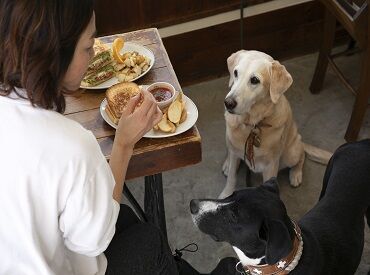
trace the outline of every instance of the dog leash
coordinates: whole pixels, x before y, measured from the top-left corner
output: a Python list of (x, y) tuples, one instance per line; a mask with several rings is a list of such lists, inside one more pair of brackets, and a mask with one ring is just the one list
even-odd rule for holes
[[(183, 254), (182, 252), (184, 251), (189, 252), (194, 252), (198, 251), (198, 245), (195, 243), (191, 243), (189, 244), (184, 247), (180, 249), (175, 249), (175, 253), (173, 255), (176, 260), (180, 260)], [(188, 247), (190, 247), (192, 246), (195, 248), (191, 249)]]
[(255, 168), (254, 155), (254, 147), (259, 148), (261, 145), (261, 140), (260, 136), (262, 129), (262, 127), (272, 127), (272, 125), (263, 122), (263, 120), (256, 124), (252, 125), (248, 124), (245, 124), (252, 127), (251, 131), (246, 140), (244, 148), (244, 162), (246, 162), (246, 158), (254, 169)]

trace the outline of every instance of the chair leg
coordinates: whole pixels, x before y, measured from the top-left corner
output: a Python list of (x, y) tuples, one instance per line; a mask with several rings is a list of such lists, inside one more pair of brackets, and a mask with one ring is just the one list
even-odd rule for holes
[(313, 78), (309, 89), (310, 89), (311, 93), (315, 94), (319, 93), (322, 88), (328, 64), (328, 57), (330, 56), (332, 48), (334, 43), (336, 27), (336, 20), (334, 16), (326, 9), (324, 23), (324, 28), (322, 36), (322, 40), (318, 59)]
[(370, 96), (370, 46), (364, 51), (364, 57), (362, 61), (361, 77), (360, 84), (355, 101), (352, 112), (350, 120), (345, 136), (346, 141), (350, 142), (357, 140), (358, 135), (360, 131), (366, 111), (368, 106), (368, 100)]
[[(356, 45), (356, 41), (352, 38), (351, 37), (347, 47), (347, 51), (351, 52), (353, 49), (354, 51), (354, 49)], [(352, 54), (347, 54), (350, 55)]]

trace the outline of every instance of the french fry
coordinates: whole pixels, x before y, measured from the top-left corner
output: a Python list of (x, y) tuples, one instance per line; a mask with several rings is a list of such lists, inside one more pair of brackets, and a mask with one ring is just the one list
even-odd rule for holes
[(141, 55), (139, 55), (136, 59), (136, 63), (139, 64), (143, 63), (144, 61), (145, 63), (145, 57)]

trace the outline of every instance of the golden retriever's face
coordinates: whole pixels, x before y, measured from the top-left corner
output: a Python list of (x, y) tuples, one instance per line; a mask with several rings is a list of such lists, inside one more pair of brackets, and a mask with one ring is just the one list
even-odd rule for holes
[(241, 115), (249, 112), (251, 107), (257, 102), (265, 99), (269, 99), (276, 104), (280, 97), (288, 88), (292, 82), (291, 76), (281, 64), (268, 55), (264, 53), (256, 51), (240, 51), (228, 57), (228, 67), (230, 74), (230, 80), (229, 85), (231, 88), (225, 99), (225, 107), (229, 113)]

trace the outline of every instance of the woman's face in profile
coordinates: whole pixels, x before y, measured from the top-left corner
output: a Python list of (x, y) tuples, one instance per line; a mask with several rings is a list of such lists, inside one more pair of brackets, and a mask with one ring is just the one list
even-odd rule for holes
[(94, 55), (93, 47), (96, 34), (95, 17), (95, 12), (93, 15), (88, 25), (84, 31), (81, 35), (74, 52), (74, 55), (71, 64), (70, 64), (63, 80), (62, 86), (66, 90), (70, 91), (74, 91), (78, 89), (85, 73), (88, 67), (89, 62)]

